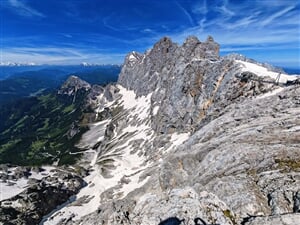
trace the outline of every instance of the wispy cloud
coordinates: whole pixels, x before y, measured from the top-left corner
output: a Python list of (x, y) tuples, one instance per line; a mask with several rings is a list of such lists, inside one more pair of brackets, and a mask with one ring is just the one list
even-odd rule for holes
[(194, 26), (194, 21), (190, 13), (177, 1), (175, 2), (179, 9), (181, 10), (188, 20), (190, 24), (190, 25)]
[(143, 25), (138, 24), (138, 20), (136, 24), (133, 23), (129, 24), (123, 24), (119, 21), (123, 19), (116, 14), (117, 13), (113, 13), (108, 16), (102, 19), (102, 23), (104, 26), (105, 27), (113, 31), (120, 32), (126, 32), (142, 30), (140, 29), (143, 28)]
[(118, 32), (122, 30), (122, 29), (116, 27), (110, 24), (109, 20), (110, 22), (111, 18), (115, 17), (114, 16), (114, 14), (112, 14), (108, 16), (104, 18), (103, 18), (102, 22), (105, 27), (114, 31), (117, 31)]
[(199, 15), (200, 19), (201, 18), (198, 23), (198, 26), (195, 26), (200, 30), (198, 31), (203, 32), (206, 26), (207, 18), (208, 9), (207, 2), (208, 1), (204, 0), (202, 2), (195, 4), (193, 12), (195, 15)]
[(223, 23), (223, 26), (230, 30), (236, 29), (239, 28), (245, 28), (252, 24), (253, 23), (257, 23), (258, 18), (254, 17), (256, 16), (251, 15), (250, 16), (243, 18), (235, 22), (229, 23)]
[(291, 46), (289, 43), (285, 43), (283, 44), (275, 45), (263, 46), (257, 45), (259, 46), (254, 45), (234, 46), (227, 45), (220, 49), (221, 52), (225, 53), (229, 53), (238, 51), (242, 51), (244, 52), (249, 51), (262, 50), (260, 51), (267, 50), (285, 50), (291, 48)]
[(265, 26), (271, 23), (276, 19), (279, 18), (284, 15), (290, 11), (295, 8), (294, 4), (293, 6), (289, 6), (279, 11), (274, 14), (269, 16), (269, 17), (260, 23), (262, 24), (260, 25)]
[[(299, 26), (294, 22), (300, 19), (298, 3), (298, 13), (291, 13), (291, 10), (296, 8), (295, 2), (290, 5), (285, 5), (285, 7), (273, 7), (265, 14), (261, 15), (265, 6), (255, 4), (253, 7), (252, 4), (247, 5), (235, 6), (231, 9), (226, 0), (222, 6), (212, 6), (207, 10), (220, 12), (224, 17), (218, 17), (206, 18), (205, 9), (205, 1), (202, 6), (196, 5), (197, 10), (194, 10), (194, 13), (198, 13), (200, 17), (203, 17), (199, 24), (193, 27), (188, 27), (180, 32), (170, 33), (170, 35), (176, 42), (182, 42), (189, 33), (205, 39), (207, 35), (213, 35), (218, 42), (223, 46), (232, 48), (245, 44), (256, 46), (263, 46), (286, 43), (290, 43), (290, 45), (297, 43), (299, 49), (299, 37), (300, 33)], [(231, 19), (227, 19), (229, 15)], [(288, 16), (285, 14), (290, 13)]]
[(216, 11), (218, 11), (226, 17), (230, 17), (230, 18), (235, 15), (235, 12), (229, 9), (228, 6), (228, 0), (224, 0), (223, 5), (219, 7), (216, 7)]
[(208, 11), (207, 4), (206, 0), (202, 0), (204, 1), (197, 2), (194, 6), (193, 9), (193, 13), (198, 14), (203, 14), (203, 15), (207, 14)]
[(70, 34), (66, 33), (62, 33), (62, 37), (63, 36), (67, 38), (71, 38), (74, 37)]
[(45, 17), (45, 15), (37, 10), (31, 7), (23, 2), (19, 0), (9, 0), (8, 2), (10, 6), (10, 9), (14, 11), (16, 13), (22, 16), (27, 17)]
[(40, 48), (23, 48), (18, 48), (3, 49), (3, 62), (19, 62), (21, 63), (36, 62), (40, 64), (77, 64), (80, 62), (87, 61), (91, 63), (96, 63), (105, 64), (113, 62), (118, 63), (122, 63), (125, 56), (125, 54), (113, 53), (103, 54), (96, 52), (91, 52), (82, 50), (67, 48), (48, 47)]
[[(300, 19), (300, 4), (294, 1), (279, 1), (282, 3), (274, 6), (268, 1), (258, 1), (253, 4), (247, 3), (239, 5), (231, 5), (225, 0), (222, 5), (208, 5), (207, 12), (205, 8), (205, 2), (201, 5), (195, 5), (194, 13), (198, 14), (198, 18), (201, 18), (198, 25), (184, 29), (178, 32), (169, 33), (172, 39), (177, 42), (182, 43), (188, 35), (197, 35), (201, 40), (205, 40), (208, 35), (212, 35), (221, 46), (220, 50), (224, 53), (235, 52), (240, 52), (244, 54), (249, 53), (249, 57), (256, 58), (258, 60), (279, 64), (280, 60), (281, 52), (286, 52), (285, 59), (291, 65), (299, 65), (300, 55), (300, 39), (299, 41), (300, 31), (299, 23)], [(219, 13), (219, 16), (212, 16), (211, 12)], [(272, 51), (272, 56), (267, 54)], [(267, 2), (270, 7), (266, 8)]]

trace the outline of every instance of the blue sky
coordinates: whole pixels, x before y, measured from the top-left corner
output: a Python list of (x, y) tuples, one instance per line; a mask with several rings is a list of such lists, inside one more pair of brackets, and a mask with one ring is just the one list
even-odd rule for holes
[(267, 62), (280, 66), (299, 67), (300, 55), (300, 1), (295, 0), (175, 0), (56, 0), (0, 0), (0, 7), (1, 27), (0, 32), (1, 62), (31, 62), (53, 64), (75, 64), (83, 62), (98, 63), (122, 63), (126, 54), (133, 50), (143, 52), (149, 48), (163, 36), (169, 36), (180, 45), (188, 35), (195, 35), (201, 40), (205, 40), (208, 35), (212, 35), (217, 42), (221, 44), (221, 55), (231, 52), (237, 52), (260, 61)]

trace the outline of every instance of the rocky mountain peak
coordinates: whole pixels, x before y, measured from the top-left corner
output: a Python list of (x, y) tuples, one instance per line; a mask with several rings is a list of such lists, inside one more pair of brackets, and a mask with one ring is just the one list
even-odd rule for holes
[(207, 54), (208, 58), (219, 58), (219, 53), (220, 45), (214, 41), (213, 37), (212, 36), (208, 36), (206, 41), (205, 44), (206, 56)]
[(86, 91), (91, 89), (91, 85), (85, 81), (76, 76), (72, 75), (67, 79), (61, 87), (58, 93), (61, 94), (66, 94), (71, 95), (79, 90), (84, 90)]
[(132, 67), (137, 63), (138, 63), (142, 60), (143, 56), (143, 55), (137, 52), (134, 51), (130, 53), (125, 57), (125, 64), (131, 67)]
[(214, 42), (214, 38), (213, 37), (209, 35), (207, 38), (206, 42)]
[(195, 36), (191, 36), (187, 37), (187, 38), (183, 44), (183, 46), (187, 47), (192, 46), (196, 46), (197, 44), (201, 44), (200, 43), (199, 39)]
[(191, 58), (202, 59), (206, 59), (204, 58), (215, 60), (219, 58), (219, 44), (215, 42), (213, 38), (210, 35), (205, 42), (200, 42), (198, 38), (194, 36), (189, 36), (184, 43), (182, 47), (182, 52), (185, 58), (187, 59)]
[(170, 52), (172, 52), (172, 50), (176, 49), (177, 45), (178, 44), (173, 43), (171, 39), (168, 37), (164, 37), (160, 39), (154, 46), (152, 50), (153, 53), (166, 54)]

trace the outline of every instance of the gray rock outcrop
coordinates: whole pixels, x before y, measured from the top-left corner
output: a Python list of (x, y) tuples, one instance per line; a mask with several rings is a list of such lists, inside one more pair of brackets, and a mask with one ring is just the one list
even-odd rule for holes
[(78, 90), (82, 90), (81, 89), (86, 91), (90, 89), (91, 87), (91, 85), (85, 81), (82, 80), (76, 76), (73, 75), (69, 77), (61, 87), (58, 92), (60, 94), (75, 95)]
[(82, 178), (72, 173), (62, 170), (57, 170), (53, 175), (45, 177), (39, 180), (37, 179), (32, 179), (28, 180), (28, 187), (22, 192), (11, 198), (0, 201), (0, 223), (2, 224), (25, 225), (23, 224), (30, 225), (38, 224), (41, 220), (43, 216), (49, 213), (53, 210), (58, 206), (66, 202), (69, 198), (77, 193), (85, 184)]

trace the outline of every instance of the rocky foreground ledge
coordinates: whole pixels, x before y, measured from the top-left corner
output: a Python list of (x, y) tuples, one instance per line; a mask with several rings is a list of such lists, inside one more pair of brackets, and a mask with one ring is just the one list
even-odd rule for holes
[(1, 179), (0, 184), (1, 188), (0, 215), (0, 223), (5, 222), (2, 224), (16, 224), (20, 225), (29, 224), (37, 224), (41, 221), (43, 216), (49, 213), (57, 207), (70, 199), (70, 197), (75, 195), (80, 189), (86, 185), (83, 179), (75, 174), (66, 170), (52, 167), (43, 168), (15, 167), (2, 165), (0, 172)]

